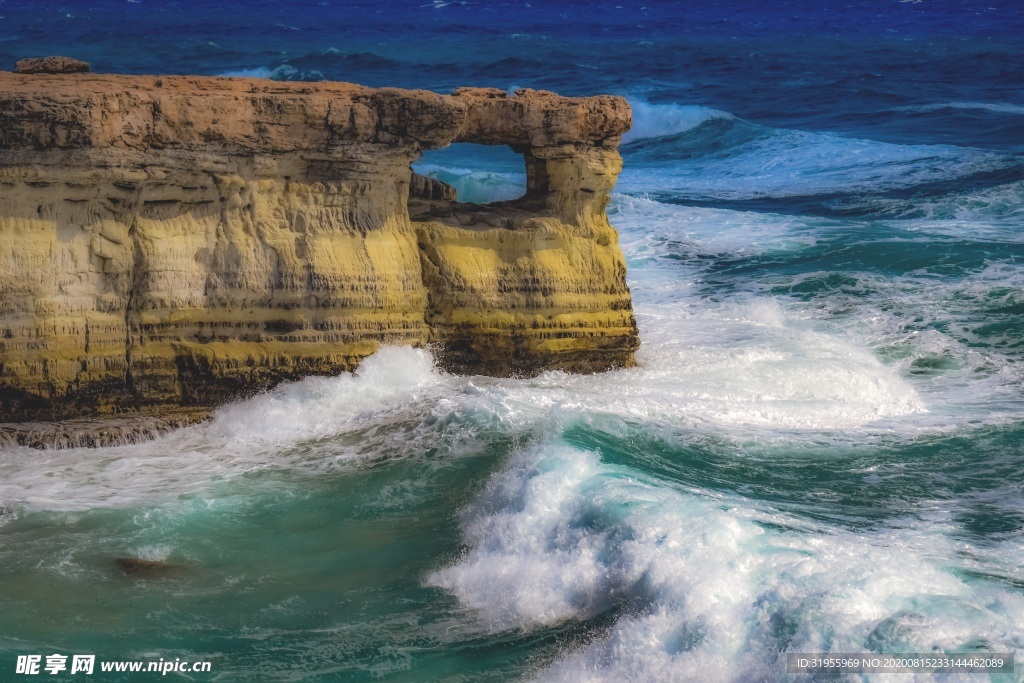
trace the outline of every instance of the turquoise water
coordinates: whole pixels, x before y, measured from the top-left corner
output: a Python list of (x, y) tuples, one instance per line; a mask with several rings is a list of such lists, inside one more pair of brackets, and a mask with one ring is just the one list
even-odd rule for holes
[[(787, 652), (1024, 652), (1024, 130), (1022, 9), (1013, 2), (758, 3), (389, 3), (13, 3), (0, 1), (0, 60), (56, 51), (87, 59), (100, 71), (229, 74), (449, 89), (459, 85), (550, 88), (569, 94), (618, 93), (631, 100), (636, 125), (621, 147), (626, 164), (609, 211), (624, 250), (643, 344), (637, 368), (586, 377), (549, 373), (527, 381), (452, 376), (436, 371), (426, 350), (385, 348), (353, 375), (306, 380), (220, 409), (211, 422), (130, 447), (63, 451), (4, 450), (0, 462), (0, 680), (12, 679), (17, 654), (92, 653), (104, 660), (209, 660), (213, 670), (192, 680), (253, 681), (802, 681), (784, 672)], [(456, 184), (462, 198), (483, 203), (523, 192), (522, 161), (508, 150), (462, 145), (426, 154), (417, 169)], [(124, 577), (112, 561), (124, 556), (166, 560), (180, 569), (158, 578)], [(999, 676), (852, 675), (842, 680), (1024, 680), (1018, 673)], [(96, 674), (97, 680), (130, 680), (127, 674)]]

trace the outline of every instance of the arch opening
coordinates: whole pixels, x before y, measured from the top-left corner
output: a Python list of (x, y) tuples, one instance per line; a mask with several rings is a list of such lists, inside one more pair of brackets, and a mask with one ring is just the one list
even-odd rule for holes
[[(488, 204), (519, 199), (526, 194), (527, 185), (524, 155), (515, 152), (508, 145), (486, 145), (471, 143), (453, 143), (447, 148), (425, 151), (422, 157), (412, 165), (413, 172), (454, 188), (456, 202), (478, 204)], [(446, 191), (436, 186), (423, 190), (425, 184), (414, 177), (412, 187), (413, 192), (441, 193)]]

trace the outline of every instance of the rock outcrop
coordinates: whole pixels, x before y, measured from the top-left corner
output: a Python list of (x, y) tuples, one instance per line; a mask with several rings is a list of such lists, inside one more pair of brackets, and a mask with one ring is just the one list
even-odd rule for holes
[(15, 72), (22, 74), (40, 74), (83, 73), (91, 71), (89, 63), (68, 57), (55, 56), (36, 58), (28, 58), (20, 60), (16, 63)]
[[(249, 79), (0, 73), (0, 421), (48, 420), (139, 411), (157, 413), (171, 406), (205, 407), (291, 379), (350, 370), (382, 344), (434, 345), (441, 366), (456, 371), (497, 375), (529, 374), (548, 369), (588, 372), (631, 365), (639, 342), (616, 234), (604, 212), (621, 163), (616, 147), (632, 116), (625, 101), (616, 97), (567, 98), (544, 92), (460, 89), (449, 95), (338, 83), (286, 83)], [(484, 205), (459, 204), (444, 183), (413, 176), (409, 166), (426, 150), (454, 142), (509, 145), (524, 156), (529, 188), (521, 200)]]
[(128, 576), (140, 578), (162, 578), (184, 573), (185, 567), (165, 561), (143, 559), (132, 557), (121, 557), (114, 560), (115, 567), (122, 573)]

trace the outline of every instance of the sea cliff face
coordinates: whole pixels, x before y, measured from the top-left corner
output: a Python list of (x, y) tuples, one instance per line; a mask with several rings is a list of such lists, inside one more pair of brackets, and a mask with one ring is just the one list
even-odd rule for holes
[[(454, 371), (499, 375), (529, 374), (548, 369), (588, 372), (631, 365), (638, 343), (623, 259), (604, 210), (621, 165), (617, 142), (630, 125), (630, 108), (617, 97), (567, 98), (544, 92), (459, 89), (451, 95), (333, 83), (306, 84), (223, 78), (0, 73), (0, 422), (209, 406), (286, 380), (352, 369), (382, 344), (434, 345), (440, 365)], [(410, 165), (424, 151), (456, 142), (509, 145), (524, 156), (529, 188), (521, 200), (484, 205), (459, 204), (446, 185), (411, 174)]]

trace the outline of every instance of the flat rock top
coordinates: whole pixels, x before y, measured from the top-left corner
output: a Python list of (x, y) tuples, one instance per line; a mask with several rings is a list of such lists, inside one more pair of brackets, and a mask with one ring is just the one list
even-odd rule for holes
[[(89, 73), (69, 79), (65, 74), (50, 72), (0, 72), (0, 91), (30, 92), (53, 89), (55, 95), (96, 94), (114, 94), (120, 91), (145, 92), (156, 92), (170, 95), (223, 94), (249, 94), (256, 93), (301, 95), (341, 95), (372, 92), (373, 88), (345, 82), (316, 82), (276, 81), (268, 79), (203, 76), (159, 75), (132, 75)], [(39, 58), (44, 60), (65, 58)], [(426, 91), (402, 91), (412, 93)]]
[(90, 63), (67, 57), (55, 56), (36, 58), (28, 58), (17, 61), (15, 69), (16, 73), (30, 74), (49, 73), (53, 74), (64, 73), (82, 73), (90, 71)]
[(417, 143), (427, 148), (440, 147), (455, 141), (536, 146), (611, 140), (612, 145), (631, 127), (631, 110), (624, 99), (616, 96), (566, 97), (544, 91), (520, 90), (511, 95), (492, 88), (460, 88), (448, 96), (423, 90), (375, 89), (344, 82), (280, 82), (263, 79), (192, 76), (147, 76), (0, 72), (0, 148), (31, 147), (36, 149), (110, 146), (147, 149), (155, 147), (233, 147), (250, 151), (329, 150), (331, 144), (346, 142)]

